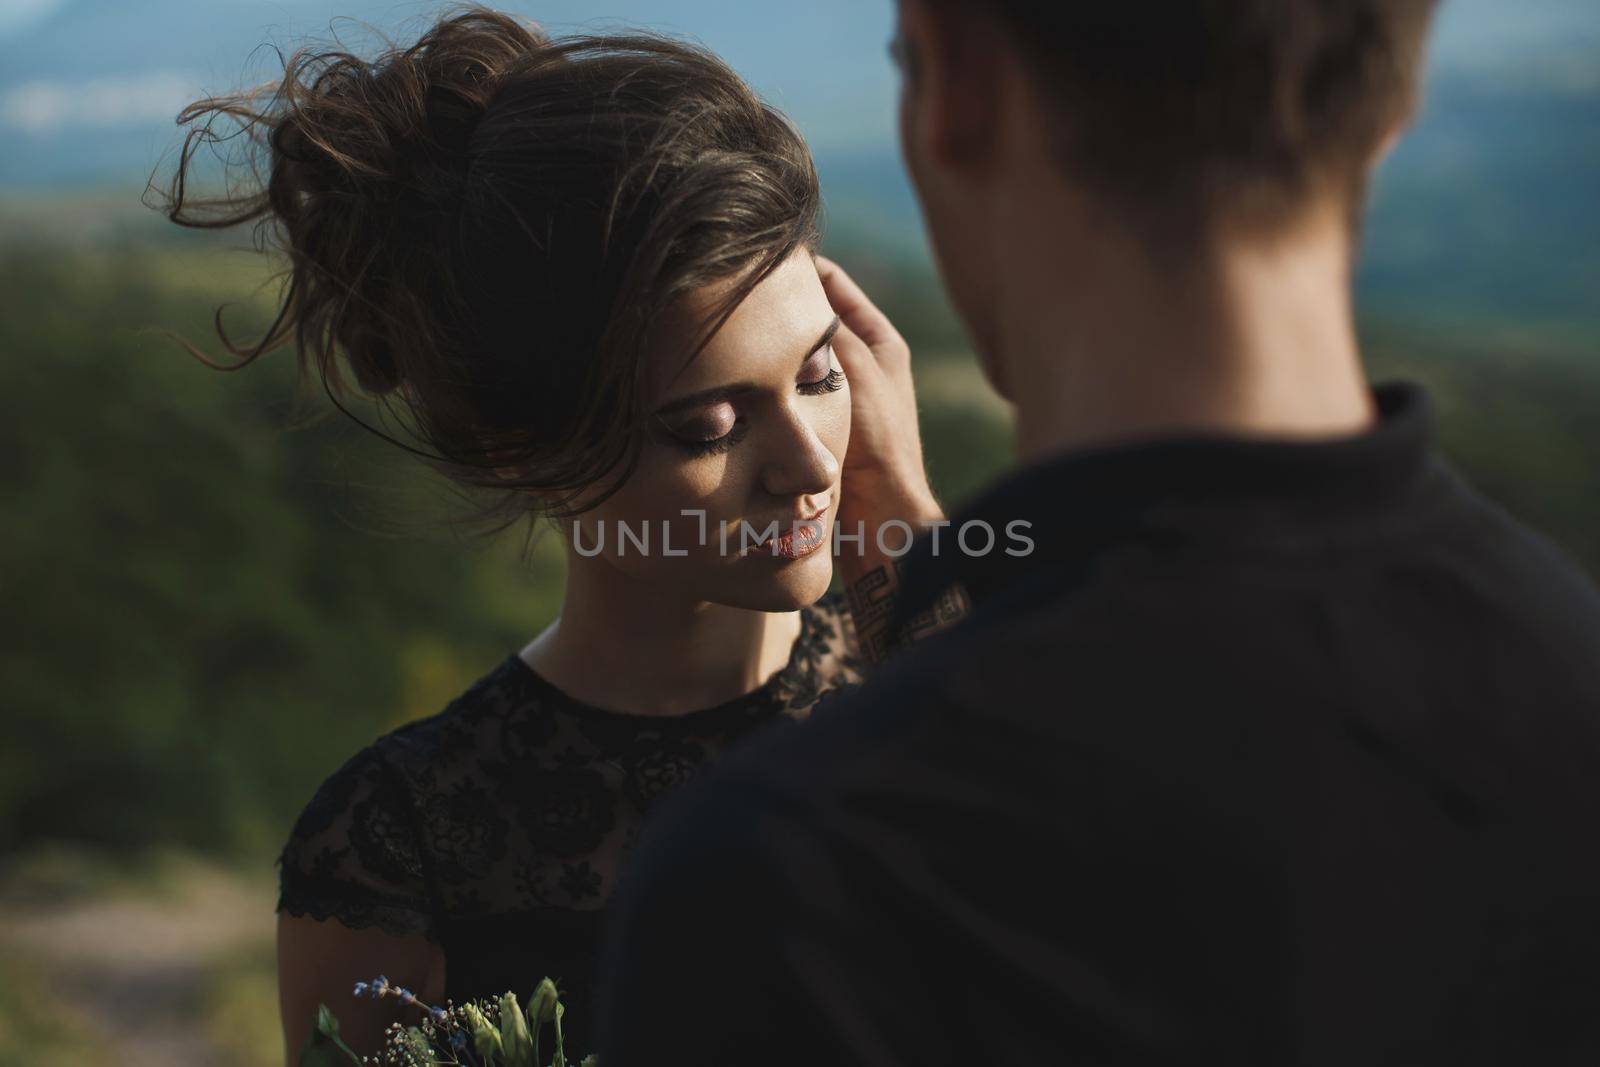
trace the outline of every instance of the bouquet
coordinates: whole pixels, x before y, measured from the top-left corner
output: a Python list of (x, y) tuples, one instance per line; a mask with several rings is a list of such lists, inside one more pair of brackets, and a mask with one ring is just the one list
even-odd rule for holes
[[(391, 1024), (383, 1053), (375, 1060), (360, 1057), (339, 1038), (339, 1020), (326, 1005), (320, 1005), (313, 1030), (300, 1056), (299, 1067), (343, 1067), (373, 1063), (423, 1067), (568, 1067), (560, 1025), (565, 1011), (554, 982), (547, 977), (538, 984), (525, 1010), (511, 991), (496, 1000), (483, 999), (441, 1008), (428, 1006), (407, 989), (392, 985), (381, 975), (371, 982), (357, 982), (354, 995), (376, 999), (392, 997), (423, 1012), (421, 1022), (415, 1025)], [(540, 1052), (542, 1033), (547, 1026), (554, 1026), (552, 1056), (547, 1065)], [(597, 1067), (597, 1056), (585, 1056), (577, 1067)]]

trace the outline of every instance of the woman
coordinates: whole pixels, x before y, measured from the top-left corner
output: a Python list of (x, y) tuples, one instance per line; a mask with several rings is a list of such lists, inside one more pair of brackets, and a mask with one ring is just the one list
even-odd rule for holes
[[(818, 181), (804, 141), (717, 59), (696, 47), (648, 36), (551, 40), (515, 18), (475, 9), (437, 22), (416, 44), (369, 61), (341, 52), (297, 53), (277, 86), (191, 105), (179, 122), (193, 125), (171, 193), (169, 217), (191, 226), (272, 223), (291, 262), (290, 282), (277, 321), (258, 345), (229, 347), (247, 361), (289, 340), (334, 394), (342, 390), (339, 353), (364, 391), (404, 403), (435, 467), (491, 496), (486, 515), (551, 517), (566, 540), (567, 580), (560, 618), (435, 715), (380, 738), (331, 775), (303, 812), (281, 857), (279, 977), (285, 1036), (292, 1061), (319, 1001), (333, 1006), (357, 1051), (376, 1052), (384, 1026), (403, 1015), (395, 1000), (354, 1000), (352, 983), (381, 973), (431, 1003), (530, 990), (546, 974), (557, 977), (573, 1010), (570, 1047), (585, 1050), (602, 909), (643, 816), (660, 796), (756, 727), (804, 718), (824, 693), (860, 679), (864, 658), (832, 580), (831, 527), (936, 514), (923, 472), (905, 344), (836, 266), (814, 258)], [(200, 203), (184, 195), (192, 158), (217, 118), (241, 122), (265, 154), (260, 192)], [(840, 553), (858, 575), (874, 563), (871, 533), (866, 554)], [(844, 468), (854, 409), (859, 445)]]

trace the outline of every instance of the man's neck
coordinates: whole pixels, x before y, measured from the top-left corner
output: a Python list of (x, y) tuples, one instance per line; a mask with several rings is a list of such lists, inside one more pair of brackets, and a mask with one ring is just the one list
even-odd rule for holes
[(1311, 439), (1344, 436), (1367, 430), (1376, 417), (1360, 361), (1351, 305), (1348, 237), (1336, 211), (1270, 243), (1238, 243), (1196, 256), (1181, 268), (1157, 259), (1122, 232), (1097, 232), (1086, 246), (1081, 235), (1038, 235), (1009, 260), (996, 333), (998, 370), (1016, 404), (1018, 452), (1024, 460), (1061, 451), (1190, 433)]

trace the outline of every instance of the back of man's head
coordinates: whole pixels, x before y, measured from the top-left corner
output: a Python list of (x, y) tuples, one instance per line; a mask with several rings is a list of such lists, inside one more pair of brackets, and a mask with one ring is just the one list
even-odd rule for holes
[(1138, 211), (1180, 219), (1202, 217), (1273, 225), (1313, 192), (1333, 191), (1358, 213), (1371, 163), (1411, 114), (1418, 88), (1425, 36), (1437, 0), (921, 0), (938, 7), (963, 7), (992, 16), (1010, 31), (1046, 98), (1059, 112), (1052, 153), (1073, 179)]

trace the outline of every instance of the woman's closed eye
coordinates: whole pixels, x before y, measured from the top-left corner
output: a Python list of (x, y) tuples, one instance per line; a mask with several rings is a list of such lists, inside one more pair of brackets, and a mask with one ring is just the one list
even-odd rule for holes
[(731, 404), (724, 402), (711, 409), (699, 412), (680, 422), (666, 426), (674, 441), (693, 455), (705, 455), (725, 451), (743, 437), (745, 424), (737, 415)]
[[(700, 411), (681, 421), (665, 425), (673, 441), (686, 452), (695, 457), (724, 453), (741, 441), (748, 431), (748, 424), (727, 401), (710, 408)], [(833, 352), (831, 345), (826, 345), (807, 359), (795, 389), (803, 395), (819, 395), (836, 391), (845, 384), (845, 374), (832, 366)]]
[(802, 372), (802, 380), (797, 384), (797, 388), (802, 394), (813, 395), (835, 391), (844, 384), (844, 375), (841, 371), (832, 367), (834, 353), (832, 345), (828, 344), (821, 348), (809, 358)]

